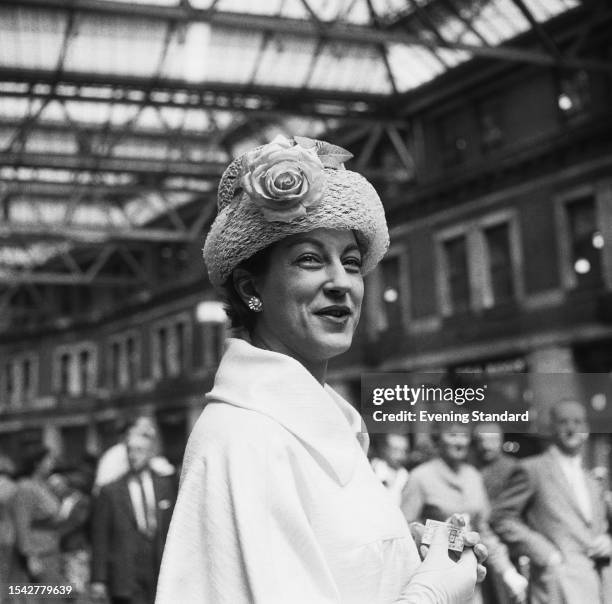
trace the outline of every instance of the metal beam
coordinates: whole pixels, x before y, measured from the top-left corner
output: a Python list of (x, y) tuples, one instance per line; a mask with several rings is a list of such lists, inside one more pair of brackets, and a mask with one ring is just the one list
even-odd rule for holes
[(0, 223), (0, 242), (8, 242), (30, 240), (42, 241), (69, 240), (76, 244), (96, 245), (113, 241), (120, 242), (138, 241), (155, 243), (160, 242), (187, 242), (191, 240), (188, 231), (181, 232), (170, 229), (136, 228), (127, 229), (113, 228), (95, 228), (67, 226), (62, 224), (35, 223), (31, 224)]
[(182, 6), (165, 6), (141, 4), (131, 4), (107, 0), (5, 0), (5, 4), (35, 7), (41, 9), (65, 10), (147, 20), (177, 21), (186, 23), (193, 22), (205, 22), (218, 27), (252, 32), (253, 30), (299, 37), (323, 38), (327, 40), (366, 45), (375, 45), (392, 43), (424, 46), (433, 51), (439, 48), (466, 51), (476, 56), (542, 65), (610, 72), (612, 65), (607, 61), (587, 60), (565, 57), (562, 62), (546, 53), (507, 46), (486, 46), (450, 41), (427, 39), (407, 32), (389, 31), (377, 31), (368, 27), (338, 22), (328, 23), (323, 31), (315, 21), (303, 19), (294, 19), (265, 15), (235, 13), (189, 8)]
[(79, 171), (132, 173), (172, 176), (181, 176), (197, 178), (219, 178), (226, 166), (226, 162), (196, 162), (150, 159), (130, 157), (113, 157), (73, 155), (67, 154), (33, 153), (25, 152), (17, 154), (6, 152), (0, 152), (0, 166), (44, 168)]
[(54, 285), (81, 285), (107, 287), (120, 287), (133, 286), (141, 283), (141, 279), (133, 276), (128, 278), (124, 277), (113, 277), (97, 275), (94, 279), (85, 275), (78, 275), (67, 273), (44, 271), (40, 272), (34, 271), (9, 270), (0, 268), (0, 284), (18, 285), (25, 284)]
[[(210, 190), (187, 186), (167, 186), (162, 182), (149, 185), (123, 185), (101, 184), (97, 182), (63, 182), (41, 179), (35, 175), (30, 178), (22, 180), (15, 178), (10, 178), (0, 175), (0, 183), (10, 184), (10, 194), (29, 195), (36, 197), (45, 197), (45, 201), (54, 201), (65, 202), (67, 198), (74, 194), (75, 187), (86, 189), (88, 197), (84, 198), (81, 204), (86, 204), (90, 197), (109, 196), (116, 198), (131, 198), (152, 192), (175, 193), (188, 193), (200, 196), (207, 194)], [(4, 198), (0, 195), (0, 207)]]
[[(38, 122), (30, 127), (30, 131), (39, 132), (52, 135), (66, 133), (87, 137), (108, 135), (113, 136), (124, 132), (126, 130), (120, 125), (106, 127), (102, 124), (96, 124), (92, 123), (75, 125), (70, 123), (54, 122)], [(166, 132), (162, 130), (143, 129), (139, 128), (126, 133), (125, 138), (157, 143), (170, 143), (176, 139), (176, 134), (172, 132)], [(222, 133), (211, 133), (186, 130), (180, 132), (180, 138), (182, 142), (200, 146), (213, 146)], [(15, 128), (15, 120), (0, 114), (0, 128)]]
[(529, 23), (532, 29), (536, 34), (544, 46), (553, 57), (560, 61), (563, 61), (563, 57), (559, 49), (553, 39), (548, 34), (542, 25), (537, 21), (532, 13), (523, 0), (511, 0), (517, 7)]
[[(164, 107), (172, 107), (230, 111), (277, 118), (281, 115), (303, 115), (317, 117), (385, 121), (394, 121), (385, 110), (388, 95), (350, 91), (278, 87), (247, 83), (243, 84), (220, 82), (193, 83), (178, 79), (158, 78), (154, 82), (148, 77), (120, 75), (116, 73), (62, 72), (60, 82), (56, 81), (57, 74), (50, 70), (1, 67), (0, 72), (0, 81), (28, 85), (23, 91), (0, 90), (0, 95), (68, 101), (80, 100), (90, 102), (130, 104)], [(97, 87), (108, 94), (93, 94), (88, 91), (79, 90), (80, 87)]]

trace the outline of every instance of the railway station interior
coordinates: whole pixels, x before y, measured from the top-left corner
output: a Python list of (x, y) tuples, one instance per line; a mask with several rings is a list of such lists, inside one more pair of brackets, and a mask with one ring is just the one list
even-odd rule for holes
[[(121, 426), (138, 414), (155, 419), (167, 460), (180, 467), (186, 440), (210, 390), (228, 329), (223, 306), (207, 278), (201, 246), (216, 213), (216, 188), (230, 159), (281, 134), (324, 139), (353, 153), (347, 167), (365, 174), (381, 195), (390, 228), (391, 246), (383, 262), (366, 280), (366, 300), (354, 346), (332, 365), (328, 381), (358, 408), (362, 375), (371, 372), (429, 372), (479, 375), (565, 373), (587, 409), (592, 427), (612, 420), (612, 4), (602, 0), (7, 0), (0, 3), (0, 452), (16, 461), (29, 444), (43, 442), (65, 461), (94, 459), (116, 442)], [(612, 440), (610, 433), (593, 433), (587, 450), (591, 465), (610, 469)], [(538, 451), (546, 433), (534, 425), (532, 433), (507, 437), (506, 450), (521, 456)], [(525, 401), (544, 416), (554, 394), (525, 386), (507, 395)], [(585, 374), (600, 375), (595, 390)]]

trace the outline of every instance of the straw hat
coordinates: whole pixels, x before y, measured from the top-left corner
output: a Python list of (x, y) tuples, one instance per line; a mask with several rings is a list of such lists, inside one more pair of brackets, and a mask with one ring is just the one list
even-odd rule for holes
[(372, 270), (383, 257), (389, 245), (388, 231), (383, 207), (378, 195), (370, 183), (360, 174), (345, 169), (343, 162), (353, 157), (348, 151), (325, 142), (301, 137), (290, 139), (278, 137), (270, 143), (246, 153), (232, 162), (222, 176), (218, 191), (218, 213), (206, 239), (203, 252), (212, 285), (221, 286), (239, 264), (259, 251), (289, 235), (310, 231), (320, 227), (353, 230), (363, 249), (363, 274)]

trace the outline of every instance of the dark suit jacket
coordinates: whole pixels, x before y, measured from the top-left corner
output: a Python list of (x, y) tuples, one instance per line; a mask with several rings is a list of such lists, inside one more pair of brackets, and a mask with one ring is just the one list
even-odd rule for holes
[[(139, 558), (138, 545), (141, 539), (129, 493), (128, 485), (129, 475), (103, 487), (95, 501), (92, 522), (92, 582), (105, 582), (109, 593), (115, 597), (131, 597), (136, 589), (135, 578), (138, 573), (142, 573), (142, 562)], [(157, 521), (157, 530), (153, 544), (156, 568), (151, 571), (154, 575), (152, 579), (155, 583), (172, 512), (176, 497), (176, 483), (174, 477), (163, 477), (151, 472), (156, 501)]]
[(78, 498), (67, 517), (61, 520), (57, 527), (60, 535), (60, 544), (62, 552), (70, 552), (80, 550), (87, 550), (89, 547), (89, 526), (91, 511), (91, 501), (90, 497), (82, 493), (78, 493)]
[(516, 459), (505, 454), (501, 454), (496, 460), (489, 464), (477, 467), (481, 472), (489, 500), (493, 504), (504, 489), (510, 476), (518, 463)]
[[(543, 454), (523, 460), (510, 477), (507, 486), (497, 499), (491, 518), (491, 524), (505, 542), (517, 548), (518, 552), (530, 556), (532, 567), (531, 603), (537, 604), (589, 604), (612, 603), (612, 579), (610, 566), (597, 569), (587, 553), (594, 537), (606, 533), (609, 527), (606, 508), (601, 490), (594, 480), (588, 477), (592, 514), (591, 520), (584, 517), (560, 465), (552, 452), (548, 451)], [(559, 552), (563, 559), (562, 565), (552, 568), (546, 568), (552, 552)]]

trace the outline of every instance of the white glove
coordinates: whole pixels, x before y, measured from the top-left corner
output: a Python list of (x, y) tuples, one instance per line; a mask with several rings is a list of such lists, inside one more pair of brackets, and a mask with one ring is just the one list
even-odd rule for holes
[(508, 569), (504, 572), (502, 577), (503, 581), (514, 601), (520, 603), (525, 601), (527, 593), (528, 583), (527, 579), (519, 573), (513, 567)]
[(468, 547), (464, 549), (458, 562), (452, 561), (448, 555), (448, 530), (443, 527), (438, 527), (434, 532), (431, 545), (425, 558), (412, 577), (406, 589), (398, 603), (409, 604), (454, 604), (467, 601), (473, 594), (477, 578), (477, 560), (472, 548)]

